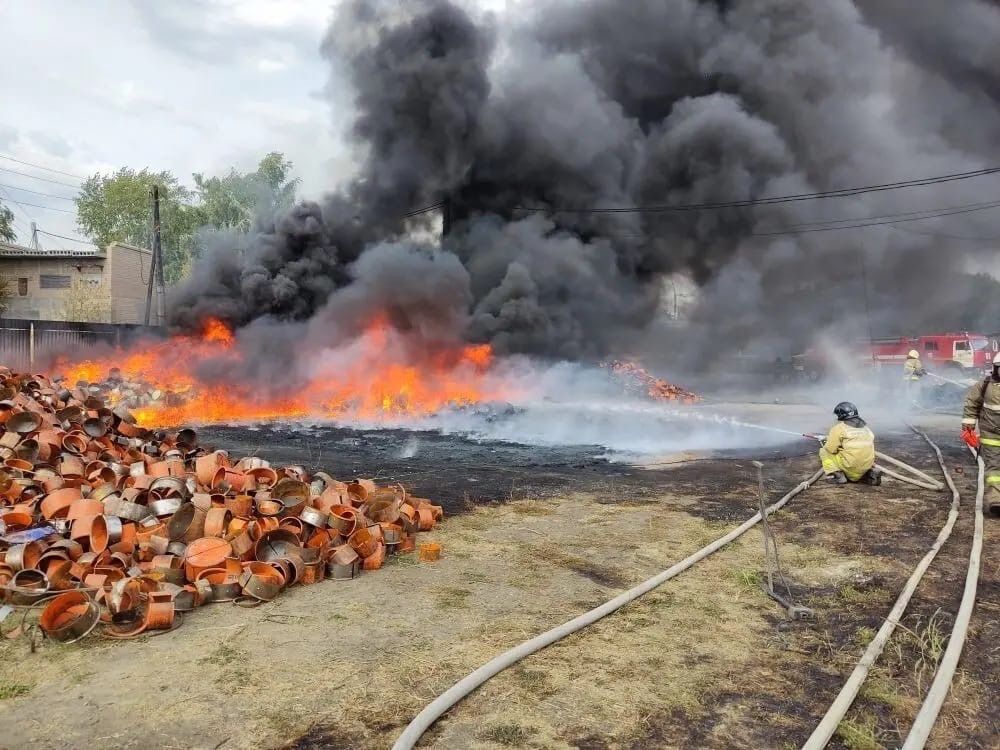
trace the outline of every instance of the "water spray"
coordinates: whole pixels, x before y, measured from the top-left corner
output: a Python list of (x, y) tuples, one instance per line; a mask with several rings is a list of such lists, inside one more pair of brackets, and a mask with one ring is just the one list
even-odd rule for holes
[(931, 372), (927, 372), (926, 374), (938, 380), (963, 388), (969, 387), (970, 383), (962, 383), (937, 374)]

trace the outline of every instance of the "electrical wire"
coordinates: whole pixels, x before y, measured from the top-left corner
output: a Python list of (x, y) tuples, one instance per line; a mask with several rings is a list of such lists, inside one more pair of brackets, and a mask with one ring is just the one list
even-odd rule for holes
[(768, 232), (753, 232), (749, 235), (761, 237), (809, 233), (861, 228), (875, 226), (882, 226), (976, 212), (1000, 207), (1000, 201), (985, 205), (978, 205), (974, 207), (940, 212), (906, 218), (893, 219), (882, 221), (875, 221), (836, 226), (821, 226), (815, 227), (808, 225), (801, 225), (799, 229), (794, 226), (779, 230)]
[(40, 228), (37, 230), (40, 234), (44, 234), (48, 236), (61, 239), (75, 242), (97, 248), (97, 246), (90, 242), (76, 238), (71, 237), (49, 232)]
[[(74, 210), (57, 208), (38, 204), (22, 202), (18, 202), (18, 205), (24, 206), (28, 206), (45, 210), (71, 214), (76, 212)], [(6, 194), (10, 197), (9, 193)], [(15, 199), (11, 198), (9, 199), (13, 200)]]
[(67, 176), (79, 179), (86, 179), (85, 177), (55, 169), (47, 167), (37, 164), (21, 160), (0, 153), (0, 159), (3, 159), (15, 162), (27, 166), (29, 166)]
[(593, 207), (589, 208), (516, 206), (514, 210), (551, 213), (628, 213), (707, 210), (767, 205), (832, 198), (839, 198), (875, 192), (932, 185), (990, 175), (1000, 172), (1000, 167), (991, 167), (977, 170), (889, 183), (817, 192), (722, 202), (620, 207)]
[(0, 186), (0, 190), (7, 196), (7, 199), (14, 203), (20, 210), (31, 224), (35, 221), (35, 217), (18, 201), (4, 188)]
[(937, 208), (932, 208), (909, 211), (889, 213), (880, 215), (851, 217), (836, 219), (820, 219), (783, 226), (781, 230), (789, 230), (801, 228), (808, 228), (839, 224), (887, 220), (891, 219), (912, 217), (916, 216), (921, 218), (927, 215), (972, 208), (990, 208), (1000, 203), (1000, 198), (984, 201)]
[(404, 214), (399, 218), (408, 218), (423, 214), (443, 207), (445, 203), (443, 200), (436, 203)]
[(927, 231), (921, 230), (911, 227), (900, 227), (890, 226), (889, 228), (899, 231), (903, 231), (912, 234), (945, 239), (975, 242), (996, 242), (1000, 241), (1000, 236), (982, 237), (973, 237), (940, 232)]
[(74, 184), (45, 177), (30, 174), (11, 169), (4, 167), (0, 167), (0, 171), (6, 172), (33, 179), (75, 188), (80, 188), (79, 184)]
[(0, 183), (0, 186), (36, 195), (60, 199), (72, 202), (75, 198), (26, 189), (18, 186), (5, 183)]

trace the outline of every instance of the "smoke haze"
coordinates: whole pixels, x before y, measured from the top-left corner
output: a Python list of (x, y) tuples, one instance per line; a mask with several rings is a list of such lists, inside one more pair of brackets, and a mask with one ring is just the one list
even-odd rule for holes
[[(1000, 199), (1000, 176), (838, 199), (707, 210), (593, 213), (594, 208), (740, 201), (960, 172), (1000, 165), (1000, 4), (983, 0), (857, 0), (726, 2), (722, 0), (542, 0), (511, 15), (474, 16), (448, 0), (423, 0), (405, 3), (352, 0), (343, 3), (322, 47), (334, 75), (347, 77), (355, 93), (358, 174), (343, 191), (261, 220), (250, 238), (219, 237), (172, 300), (172, 324), (188, 329), (209, 314), (257, 332), (240, 338), (266, 348), (285, 329), (330, 346), (350, 336), (376, 314), (423, 342), (458, 340), (492, 343), (498, 352), (587, 361), (635, 347), (636, 337), (655, 317), (664, 275), (684, 273), (700, 286), (690, 325), (657, 342), (678, 367), (705, 368), (733, 344), (784, 353), (821, 335), (844, 339), (868, 334), (867, 305), (875, 334), (910, 331), (914, 320), (945, 320), (971, 289), (964, 262), (996, 254), (999, 210), (870, 229), (767, 235), (797, 224), (945, 208)], [(450, 200), (450, 232), (440, 244), (410, 239), (434, 227), (436, 212), (407, 217), (413, 210)], [(963, 324), (992, 331), (995, 321), (966, 315)], [(950, 239), (955, 234), (987, 238), (982, 242)]]

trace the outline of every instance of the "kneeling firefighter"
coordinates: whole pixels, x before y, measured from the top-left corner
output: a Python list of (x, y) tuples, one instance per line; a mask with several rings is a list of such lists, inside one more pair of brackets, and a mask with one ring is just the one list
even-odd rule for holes
[(881, 472), (874, 468), (875, 458), (875, 435), (860, 416), (856, 406), (849, 402), (841, 402), (833, 409), (838, 422), (831, 428), (823, 446), (818, 452), (826, 478), (839, 484), (862, 481), (876, 486), (881, 484)]
[[(966, 397), (962, 418), (963, 440), (978, 451), (985, 464), (985, 482), (987, 486), (987, 494), (984, 501), (988, 513), (995, 516), (1000, 515), (1000, 353), (994, 356), (991, 375), (981, 382), (970, 387)], [(979, 436), (975, 431), (978, 422)]]

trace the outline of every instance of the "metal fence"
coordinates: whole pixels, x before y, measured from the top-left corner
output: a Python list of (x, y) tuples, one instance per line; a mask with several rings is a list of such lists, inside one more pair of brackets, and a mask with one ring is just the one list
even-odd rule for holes
[(126, 346), (137, 338), (164, 335), (161, 328), (138, 325), (91, 323), (0, 318), (0, 364), (17, 371), (32, 372), (38, 367), (48, 366), (57, 356), (63, 355), (75, 358), (84, 358), (103, 349)]

